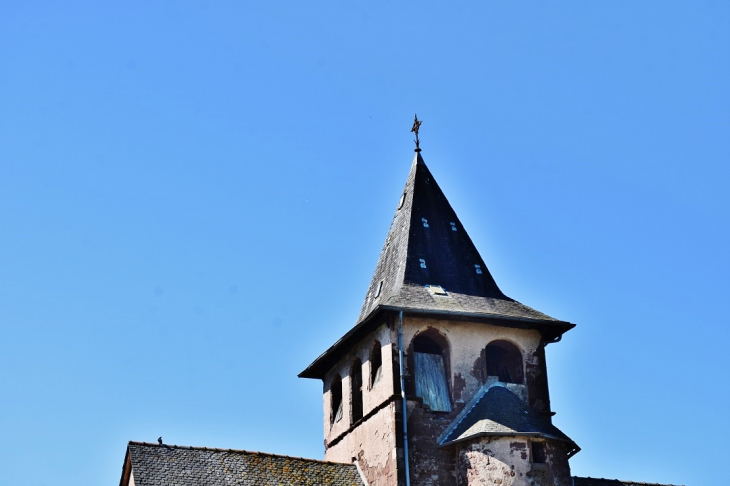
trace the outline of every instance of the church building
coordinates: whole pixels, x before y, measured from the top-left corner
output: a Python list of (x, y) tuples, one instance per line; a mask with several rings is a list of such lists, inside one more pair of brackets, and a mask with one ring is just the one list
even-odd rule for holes
[(569, 459), (581, 450), (575, 440), (552, 424), (545, 346), (557, 343), (575, 324), (551, 317), (504, 295), (421, 156), (416, 119), (416, 152), (402, 193), (395, 196), (395, 213), (355, 326), (301, 372), (298, 377), (323, 381), (324, 461), (247, 451), (129, 442), (119, 486), (186, 485), (281, 485), (457, 486), (478, 485), (523, 486), (637, 486), (645, 483), (571, 476)]

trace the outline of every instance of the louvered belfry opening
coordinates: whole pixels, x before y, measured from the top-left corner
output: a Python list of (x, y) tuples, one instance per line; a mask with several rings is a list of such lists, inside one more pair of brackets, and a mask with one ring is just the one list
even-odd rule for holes
[(340, 421), (343, 415), (342, 388), (342, 380), (338, 374), (333, 380), (330, 390), (331, 396), (330, 424), (333, 424)]
[(382, 374), (382, 359), (381, 344), (379, 341), (375, 341), (370, 357), (370, 385), (371, 389), (376, 382), (378, 382)]
[(354, 423), (363, 418), (363, 393), (362, 386), (363, 382), (362, 375), (362, 364), (360, 359), (356, 359), (353, 365), (350, 378), (351, 386), (352, 419), (350, 423)]
[(413, 360), (415, 379), (415, 394), (423, 400), (424, 405), (428, 406), (431, 411), (444, 412), (452, 412), (447, 375), (447, 364), (445, 346), (439, 344), (437, 340), (426, 334), (421, 334), (413, 340)]
[(507, 341), (501, 340), (490, 342), (486, 347), (485, 357), (487, 372), (488, 376), (498, 377), (499, 382), (508, 383), (523, 384), (524, 380), (523, 363), (522, 353), (515, 345)]

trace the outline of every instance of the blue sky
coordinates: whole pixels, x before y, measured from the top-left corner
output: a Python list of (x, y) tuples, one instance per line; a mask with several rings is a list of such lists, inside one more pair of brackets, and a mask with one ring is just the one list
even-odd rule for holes
[(726, 2), (324, 2), (46, 2), (26, 1), (0, 5), (0, 412), (2, 485), (118, 484), (127, 440), (154, 441), (161, 434), (167, 443), (256, 450), (322, 458), (321, 383), (295, 376), (354, 324), (412, 159), (411, 118), (419, 113), (423, 156), (504, 292), (517, 300), (578, 326), (547, 351), (555, 423), (584, 449), (570, 461), (575, 475), (690, 485), (730, 483), (722, 440), (730, 431), (727, 365), (730, 224), (730, 5)]

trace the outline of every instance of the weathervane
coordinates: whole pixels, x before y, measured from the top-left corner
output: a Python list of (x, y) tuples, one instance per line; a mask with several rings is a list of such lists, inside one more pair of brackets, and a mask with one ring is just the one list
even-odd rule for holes
[(416, 114), (414, 118), (414, 123), (412, 127), (411, 132), (415, 133), (416, 138), (415, 139), (416, 147), (415, 152), (420, 152), (421, 150), (419, 144), (419, 139), (418, 134), (420, 126), (422, 123), (422, 121), (419, 121)]

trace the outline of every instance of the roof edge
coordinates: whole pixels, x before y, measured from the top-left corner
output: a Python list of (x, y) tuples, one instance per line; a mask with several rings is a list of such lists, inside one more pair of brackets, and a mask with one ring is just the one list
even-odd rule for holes
[(129, 445), (145, 446), (149, 447), (192, 450), (220, 452), (228, 452), (242, 454), (257, 455), (261, 455), (277, 457), (293, 459), (326, 464), (337, 464), (352, 465), (352, 463), (345, 463), (308, 458), (256, 451), (237, 449), (216, 448), (200, 446), (184, 446), (167, 444), (149, 443), (145, 442), (129, 441)]
[(129, 443), (126, 449), (125, 457), (122, 470), (122, 474), (120, 480), (120, 486), (128, 486), (129, 482), (129, 477), (130, 479), (132, 469), (131, 464), (131, 460), (129, 448)]
[(682, 485), (661, 484), (657, 483), (650, 483), (639, 481), (622, 480), (618, 479), (599, 478), (575, 476), (572, 476), (573, 479), (585, 480), (598, 481), (608, 481), (613, 482), (617, 481), (624, 484), (628, 485), (655, 486), (684, 486)]
[(577, 325), (566, 321), (554, 320), (547, 320), (524, 318), (494, 314), (440, 310), (426, 310), (383, 304), (379, 304), (371, 312), (311, 363), (301, 372), (296, 376), (300, 378), (323, 379), (324, 372), (318, 369), (324, 365), (326, 359), (358, 333), (362, 333), (366, 327), (374, 321), (378, 314), (385, 312), (402, 312), (413, 315), (429, 315), (453, 317), (463, 319), (472, 319), (480, 321), (502, 321), (514, 323), (514, 325), (505, 325), (505, 327), (531, 327), (543, 331), (550, 330), (553, 338), (559, 338), (566, 332), (574, 328)]
[(331, 354), (335, 352), (338, 348), (348, 342), (350, 338), (358, 332), (362, 332), (365, 327), (375, 320), (376, 315), (380, 313), (383, 309), (383, 305), (378, 305), (365, 318), (360, 321), (325, 351), (312, 362), (301, 372), (297, 376), (300, 378), (306, 378), (321, 379), (324, 373), (316, 371)]
[[(563, 333), (577, 326), (567, 321), (556, 320), (552, 319), (535, 319), (523, 317), (508, 316), (501, 314), (492, 314), (477, 312), (456, 311), (448, 310), (437, 310), (421, 309), (397, 306), (386, 305), (379, 306), (384, 310), (401, 311), (411, 314), (421, 314), (440, 315), (473, 318), (479, 320), (487, 320), (510, 321), (537, 324), (557, 328), (565, 328)], [(508, 328), (513, 326), (504, 326)]]
[(472, 440), (481, 437), (495, 437), (493, 436), (502, 437), (533, 437), (549, 439), (558, 441), (570, 444), (575, 448), (577, 453), (580, 449), (575, 442), (569, 439), (565, 439), (540, 432), (516, 432), (512, 433), (506, 432), (480, 432), (465, 438), (458, 439), (440, 444), (438, 444), (438, 447), (447, 447), (455, 444)]

